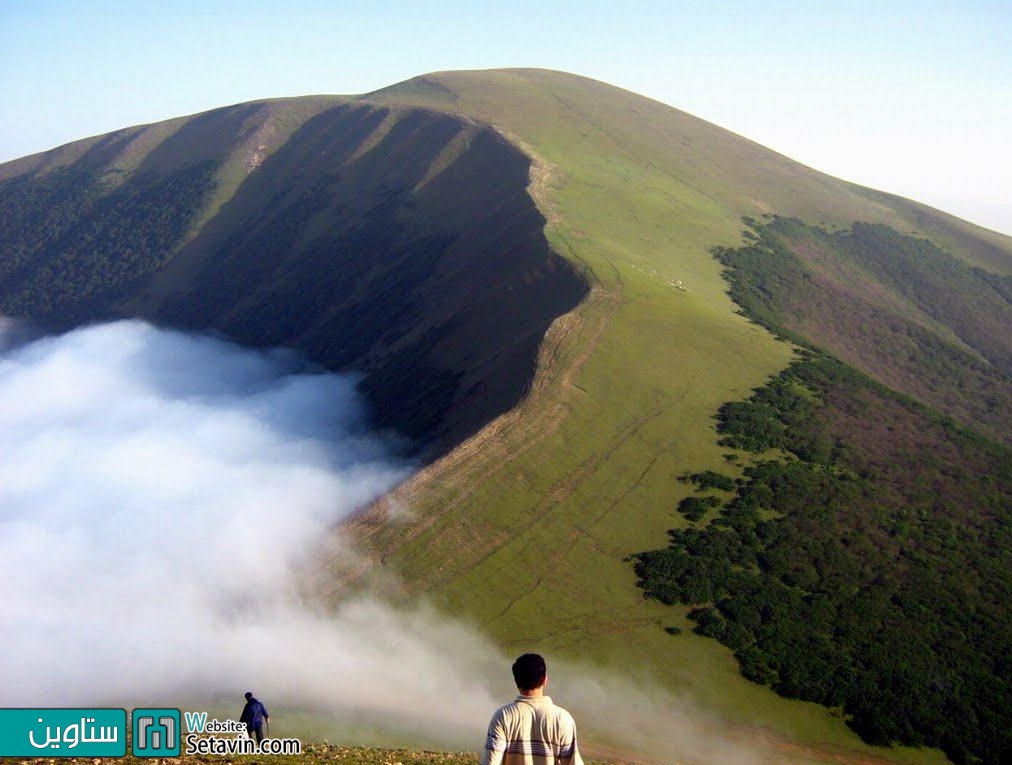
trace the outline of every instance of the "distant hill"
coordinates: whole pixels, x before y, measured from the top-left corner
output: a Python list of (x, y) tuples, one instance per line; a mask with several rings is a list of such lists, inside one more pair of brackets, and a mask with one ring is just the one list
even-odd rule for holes
[[(140, 316), (177, 326), (219, 330), (249, 345), (290, 344), (329, 368), (361, 370), (379, 422), (410, 434), (428, 458), (425, 469), (343, 529), (372, 556), (360, 570), (335, 572), (334, 591), (390, 568), (401, 576), (407, 598), (422, 594), (479, 624), (508, 649), (532, 647), (650, 677), (738, 725), (755, 726), (789, 741), (902, 761), (943, 761), (938, 753), (868, 749), (843, 724), (848, 720), (867, 741), (939, 745), (956, 761), (1002, 762), (1009, 709), (993, 703), (1010, 681), (1008, 567), (997, 544), (1009, 520), (1005, 478), (1012, 393), (1012, 240), (917, 203), (834, 179), (676, 109), (593, 80), (557, 72), (524, 69), (428, 74), (364, 96), (270, 100), (120, 131), (0, 166), (0, 312), (58, 327), (114, 316)], [(750, 586), (803, 600), (829, 592), (827, 582), (782, 568), (806, 555), (827, 573), (879, 567), (889, 588), (857, 575), (845, 580), (859, 595), (897, 597), (895, 608), (867, 611), (890, 641), (925, 620), (934, 627), (912, 675), (899, 666), (876, 731), (849, 697), (813, 691), (777, 663), (776, 630), (800, 613), (745, 594)], [(715, 547), (704, 591), (661, 577), (646, 600), (636, 578), (651, 592), (641, 553), (664, 550), (677, 559), (687, 538), (729, 542), (733, 532), (744, 577), (727, 577)], [(772, 462), (825, 475), (857, 475), (860, 503), (832, 493), (792, 506), (754, 487)], [(854, 632), (835, 668), (854, 672), (853, 688), (876, 689), (889, 672), (870, 655), (876, 637)], [(921, 596), (965, 585), (978, 618), (954, 613), (948, 600)], [(785, 546), (755, 548), (756, 523)], [(411, 519), (386, 523), (393, 502), (411, 507)], [(924, 456), (907, 471), (888, 471), (901, 454)], [(907, 714), (901, 703), (929, 699), (942, 706)], [(773, 406), (768, 397), (804, 409), (806, 422)], [(724, 489), (679, 479), (720, 474)], [(936, 712), (963, 729), (932, 733)], [(800, 348), (819, 366), (788, 368)], [(736, 516), (749, 492), (764, 499)], [(730, 623), (770, 627), (726, 633)], [(829, 639), (800, 631), (789, 640)]]

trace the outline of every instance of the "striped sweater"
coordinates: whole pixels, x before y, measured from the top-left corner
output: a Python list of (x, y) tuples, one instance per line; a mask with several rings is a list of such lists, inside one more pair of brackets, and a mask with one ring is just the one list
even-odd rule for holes
[(549, 696), (531, 697), (520, 695), (512, 702), (498, 709), (490, 722), (480, 765), (584, 765), (578, 749), (575, 723), (569, 712), (555, 705)]

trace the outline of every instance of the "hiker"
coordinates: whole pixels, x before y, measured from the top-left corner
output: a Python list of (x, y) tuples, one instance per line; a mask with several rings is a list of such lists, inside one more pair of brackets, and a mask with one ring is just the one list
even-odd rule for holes
[(514, 701), (498, 709), (490, 720), (485, 746), (481, 756), (481, 765), (584, 765), (577, 746), (575, 721), (569, 712), (553, 703), (552, 698), (543, 694), (548, 681), (545, 661), (540, 655), (529, 653), (519, 657), (512, 666), (513, 676), (520, 694)]
[(262, 742), (264, 737), (263, 730), (263, 726), (265, 722), (269, 725), (269, 713), (263, 704), (257, 699), (253, 695), (251, 691), (247, 691), (245, 694), (246, 703), (241, 714), (239, 722), (246, 724), (248, 735), (252, 738), (255, 736), (258, 743)]

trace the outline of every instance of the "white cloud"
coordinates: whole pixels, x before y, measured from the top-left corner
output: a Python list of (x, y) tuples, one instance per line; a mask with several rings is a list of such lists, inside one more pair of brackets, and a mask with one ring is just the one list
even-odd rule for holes
[(404, 477), (409, 467), (394, 457), (390, 442), (368, 433), (352, 378), (304, 372), (291, 354), (247, 352), (216, 340), (160, 331), (140, 323), (124, 322), (42, 339), (9, 351), (0, 361), (0, 576), (4, 592), (0, 607), (6, 649), (0, 658), (2, 703), (70, 704), (123, 693), (163, 694), (184, 666), (216, 683), (224, 680), (199, 661), (220, 666), (239, 632), (265, 627), (291, 602), (298, 565), (333, 524)]

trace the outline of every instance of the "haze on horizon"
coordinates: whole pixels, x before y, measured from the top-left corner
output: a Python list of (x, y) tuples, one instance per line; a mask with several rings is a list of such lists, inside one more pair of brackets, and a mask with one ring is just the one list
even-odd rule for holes
[(478, 6), (454, 0), (427, 8), (401, 1), (378, 8), (355, 2), (184, 2), (141, 12), (124, 0), (103, 0), (83, 6), (62, 0), (0, 5), (0, 163), (84, 137), (254, 99), (321, 93), (363, 93), (430, 71), (525, 66), (557, 69), (591, 77), (652, 97), (734, 131), (824, 172), (938, 207), (990, 228), (1012, 234), (1012, 155), (1006, 139), (1012, 132), (1012, 6), (997, 1), (856, 3), (834, 8), (782, 1), (672, 4), (646, 1), (629, 10), (600, 2), (495, 3)]

